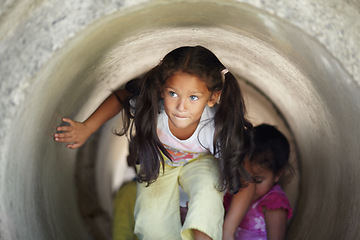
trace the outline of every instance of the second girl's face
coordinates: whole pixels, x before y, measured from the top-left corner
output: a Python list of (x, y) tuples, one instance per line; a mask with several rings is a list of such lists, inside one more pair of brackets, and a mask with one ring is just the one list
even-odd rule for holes
[(212, 107), (216, 102), (218, 94), (211, 94), (204, 81), (193, 75), (191, 75), (181, 72), (176, 73), (166, 80), (163, 90), (164, 106), (165, 111), (169, 118), (169, 128), (173, 135), (182, 140), (189, 138), (196, 129), (206, 105)]
[(259, 165), (255, 164), (251, 164), (251, 167), (252, 175), (255, 180), (256, 188), (253, 200), (256, 200), (260, 198), (266, 194), (274, 185), (279, 179), (279, 177), (274, 175), (274, 173), (270, 170)]

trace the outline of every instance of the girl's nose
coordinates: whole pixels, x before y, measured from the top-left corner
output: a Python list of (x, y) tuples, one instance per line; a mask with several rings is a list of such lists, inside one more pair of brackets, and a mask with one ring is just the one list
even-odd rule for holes
[(177, 106), (177, 110), (181, 112), (182, 112), (186, 110), (185, 101), (184, 99), (179, 99), (178, 105)]

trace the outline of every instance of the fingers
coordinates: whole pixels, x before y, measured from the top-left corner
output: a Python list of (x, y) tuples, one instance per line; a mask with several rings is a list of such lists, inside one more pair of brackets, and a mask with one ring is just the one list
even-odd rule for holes
[(69, 123), (71, 126), (75, 124), (75, 121), (72, 120), (67, 118), (63, 118), (62, 121)]
[(84, 144), (81, 142), (75, 142), (74, 143), (73, 138), (69, 137), (61, 137), (57, 136), (60, 134), (55, 134), (55, 141), (60, 142), (66, 143), (70, 143), (72, 144), (67, 144), (66, 147), (72, 149), (78, 148), (82, 146)]
[(60, 131), (68, 132), (72, 130), (72, 127), (70, 126), (61, 126), (57, 127), (58, 128), (55, 130)]
[(59, 126), (56, 129), (57, 132), (52, 136), (54, 136), (54, 140), (58, 142), (68, 143), (67, 148), (69, 148), (73, 149), (78, 148), (84, 144), (88, 136), (87, 130), (85, 125), (83, 123), (72, 120), (68, 118), (64, 118), (62, 119), (63, 123)]
[[(57, 130), (60, 132), (55, 133), (54, 136), (56, 138), (63, 139), (67, 138), (65, 139), (71, 139), (76, 140), (73, 133), (72, 134), (71, 129), (67, 130)], [(61, 129), (63, 129), (62, 127)]]
[(55, 136), (54, 140), (58, 142), (68, 143), (72, 143), (65, 146), (68, 148), (69, 148), (73, 149), (78, 148), (84, 144), (81, 142), (74, 142), (73, 138), (71, 137), (62, 137), (58, 136), (61, 134), (56, 134), (53, 136)]
[(72, 137), (62, 137), (57, 134), (55, 134), (54, 137), (55, 141), (60, 142), (65, 142), (67, 143), (72, 142), (74, 141)]
[(75, 143), (73, 144), (69, 144), (65, 146), (68, 148), (73, 149), (81, 147), (83, 145), (80, 143)]
[(59, 132), (68, 132), (74, 129), (72, 128), (75, 127), (76, 123), (76, 121), (70, 120), (72, 119), (64, 118), (61, 120), (64, 122), (55, 129)]
[[(54, 135), (55, 141), (61, 142), (65, 142), (69, 143), (71, 142), (75, 142), (76, 140), (73, 133), (71, 132), (74, 130), (73, 126), (63, 125), (61, 125), (56, 128), (56, 132), (57, 131)], [(63, 117), (63, 121), (71, 124), (74, 125), (74, 121), (70, 119), (64, 118)]]

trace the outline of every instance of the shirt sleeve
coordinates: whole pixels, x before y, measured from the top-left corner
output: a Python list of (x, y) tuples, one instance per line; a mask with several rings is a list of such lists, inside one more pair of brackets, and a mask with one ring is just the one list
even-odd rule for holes
[(291, 206), (290, 205), (289, 201), (286, 196), (286, 195), (276, 192), (273, 192), (268, 195), (259, 203), (257, 207), (258, 211), (262, 212), (262, 208), (265, 207), (270, 210), (280, 209), (281, 208), (286, 210), (287, 212), (287, 219), (290, 219), (292, 216), (293, 215)]

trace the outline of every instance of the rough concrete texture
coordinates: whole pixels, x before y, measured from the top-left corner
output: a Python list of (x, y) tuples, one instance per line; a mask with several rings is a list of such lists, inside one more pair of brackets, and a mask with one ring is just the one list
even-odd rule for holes
[[(300, 159), (301, 181), (295, 216), (290, 226), (289, 239), (360, 239), (358, 226), (360, 193), (354, 189), (359, 189), (360, 176), (356, 173), (360, 170), (358, 144), (360, 136), (360, 130), (356, 128), (360, 114), (360, 53), (358, 43), (360, 39), (360, 5), (358, 1), (332, 0), (322, 0), (288, 1), (284, 0), (250, 1), (212, 1), (88, 0), (36, 0), (7, 0), (0, 3), (0, 239), (91, 239), (77, 205), (76, 188), (74, 183), (75, 161), (79, 156), (79, 152), (69, 150), (52, 140), (52, 135), (62, 116), (67, 116), (82, 120), (115, 88), (145, 71), (171, 49), (184, 44), (202, 44), (213, 50), (231, 71), (245, 79), (242, 84), (265, 96), (266, 103), (274, 106), (284, 121), (284, 125), (294, 139)], [(110, 204), (113, 178), (112, 163), (105, 160), (97, 174), (100, 199), (105, 206)], [(256, 111), (259, 121), (269, 119), (261, 115), (264, 108)], [(259, 97), (249, 97), (249, 109)], [(276, 125), (276, 116), (269, 116)]]

